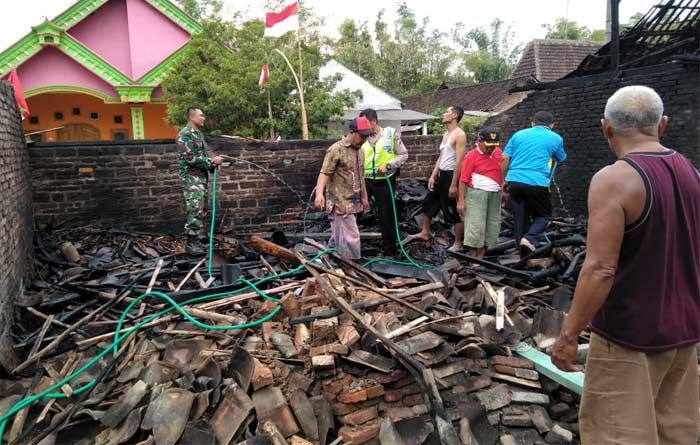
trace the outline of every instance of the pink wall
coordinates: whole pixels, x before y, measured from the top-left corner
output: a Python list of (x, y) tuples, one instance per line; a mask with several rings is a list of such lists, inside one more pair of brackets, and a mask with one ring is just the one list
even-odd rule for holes
[(144, 0), (111, 0), (69, 30), (70, 34), (133, 80), (137, 80), (186, 43), (190, 37), (188, 33)]
[(190, 37), (186, 31), (144, 0), (126, 0), (127, 7), (133, 79), (138, 79), (149, 71), (186, 43)]
[(69, 30), (69, 34), (75, 38), (132, 79), (132, 55), (130, 49), (128, 16), (127, 11), (127, 0), (111, 0)]
[[(133, 80), (137, 80), (181, 47), (189, 40), (190, 36), (186, 31), (144, 0), (110, 0), (68, 31), (70, 35), (93, 51)], [(19, 67), (18, 72), (25, 89), (29, 89), (54, 84), (79, 86), (94, 89), (112, 96), (118, 95), (113, 87), (56, 48), (46, 47)], [(154, 93), (154, 97), (162, 97), (162, 91), (159, 87)]]
[(17, 68), (24, 90), (53, 84), (78, 86), (97, 90), (112, 96), (118, 95), (113, 87), (59, 50), (52, 47), (46, 47)]

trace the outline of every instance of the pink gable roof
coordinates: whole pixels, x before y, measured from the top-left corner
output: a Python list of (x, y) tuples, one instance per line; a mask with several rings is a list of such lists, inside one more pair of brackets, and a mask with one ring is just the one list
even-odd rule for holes
[(189, 33), (144, 0), (111, 0), (69, 30), (70, 34), (133, 80), (137, 80), (186, 43), (190, 38)]
[(129, 22), (129, 34), (131, 49), (133, 79), (138, 79), (164, 60), (188, 41), (191, 36), (186, 31), (144, 0), (127, 0), (127, 6)]
[(129, 37), (129, 26), (127, 18), (127, 5), (126, 0), (111, 0), (69, 30), (69, 34), (128, 76), (132, 79), (132, 66)]
[(59, 50), (53, 47), (46, 47), (17, 68), (18, 74), (25, 90), (50, 85), (68, 85), (94, 89), (113, 97), (119, 95), (113, 87), (77, 62)]

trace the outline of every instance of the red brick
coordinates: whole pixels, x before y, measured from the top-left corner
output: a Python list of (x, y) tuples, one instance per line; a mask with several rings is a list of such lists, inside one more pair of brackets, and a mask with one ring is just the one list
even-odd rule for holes
[(380, 421), (377, 419), (362, 425), (356, 427), (348, 426), (348, 425), (341, 427), (338, 433), (339, 437), (346, 443), (349, 445), (359, 445), (367, 442), (378, 436), (380, 427)]
[(298, 436), (295, 435), (291, 437), (290, 442), (291, 445), (313, 445), (313, 443), (306, 440)]
[(343, 392), (338, 395), (338, 401), (342, 403), (356, 403), (367, 400), (368, 398), (367, 390), (364, 389), (356, 391)]
[(323, 385), (324, 389), (323, 391), (334, 395), (338, 395), (342, 390), (346, 388), (351, 384), (353, 380), (350, 375), (344, 374), (340, 379), (334, 380)]
[(338, 342), (312, 347), (309, 352), (309, 355), (314, 356), (326, 354), (336, 354), (347, 355), (349, 351), (347, 346), (343, 345)]
[(342, 344), (349, 347), (356, 343), (361, 339), (360, 335), (356, 329), (351, 325), (342, 325), (338, 328), (337, 335), (339, 339)]
[(414, 394), (405, 396), (402, 400), (402, 402), (405, 406), (409, 406), (410, 407), (416, 405), (418, 405), (424, 403), (424, 398), (422, 393), (417, 393), (419, 394)]
[(262, 388), (273, 384), (273, 375), (271, 370), (267, 366), (263, 364), (258, 360), (253, 358), (255, 365), (251, 381), (253, 388), (256, 391)]
[(373, 419), (377, 418), (378, 415), (377, 406), (371, 406), (350, 413), (342, 417), (340, 420), (342, 424), (355, 426), (363, 424)]
[(320, 355), (318, 356), (312, 356), (312, 364), (313, 368), (318, 369), (327, 369), (335, 367), (335, 360), (333, 355)]
[(381, 385), (375, 385), (366, 389), (368, 399), (373, 399), (375, 398), (380, 397), (385, 394), (385, 390), (383, 386)]
[(407, 407), (391, 408), (386, 411), (386, 416), (388, 416), (393, 422), (397, 422), (402, 420), (414, 418), (428, 413), (429, 411), (428, 406), (423, 404)]
[(511, 367), (512, 366), (498, 365), (494, 365), (494, 369), (498, 372), (504, 374), (515, 376), (516, 375), (515, 368)]
[(403, 394), (400, 390), (392, 390), (390, 391), (386, 391), (384, 395), (384, 400), (387, 402), (396, 402), (402, 399), (404, 395)]
[(387, 384), (395, 382), (405, 377), (406, 373), (404, 370), (395, 370), (388, 374), (380, 373), (374, 373), (370, 374), (371, 378), (372, 378), (376, 381), (381, 384)]
[(359, 409), (363, 409), (372, 406), (381, 406), (380, 399), (374, 399), (352, 404), (338, 403), (334, 403), (332, 406), (333, 412), (338, 416), (343, 416), (351, 413)]

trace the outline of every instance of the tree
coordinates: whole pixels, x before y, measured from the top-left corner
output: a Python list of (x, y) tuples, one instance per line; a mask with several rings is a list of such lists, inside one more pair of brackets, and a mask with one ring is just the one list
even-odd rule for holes
[[(477, 129), (481, 128), (488, 118), (488, 116), (471, 116), (465, 115), (459, 123), (460, 128), (464, 131), (469, 139), (472, 139)], [(428, 134), (434, 135), (437, 134), (443, 134), (446, 130), (445, 126), (442, 122), (442, 116), (446, 111), (447, 109), (443, 107), (439, 107), (430, 114), (437, 119), (432, 119), (427, 123)], [(471, 147), (467, 147), (468, 150)]]
[(546, 29), (547, 33), (545, 39), (583, 40), (599, 42), (605, 42), (605, 30), (603, 29), (590, 30), (585, 26), (579, 26), (577, 22), (560, 17), (555, 22), (553, 25), (543, 24), (542, 27)]
[(622, 25), (623, 31), (629, 29), (630, 29), (636, 25), (642, 18), (644, 18), (645, 14), (641, 12), (637, 12), (630, 17), (627, 23)]
[(478, 82), (487, 82), (505, 79), (510, 76), (516, 64), (522, 49), (520, 45), (512, 47), (513, 34), (510, 26), (506, 27), (504, 22), (497, 18), (491, 23), (490, 35), (482, 28), (474, 28), (465, 32), (463, 24), (459, 23), (454, 27), (452, 33), (454, 42), (464, 50), (463, 61), (464, 65), (473, 75), (474, 80)]
[(605, 42), (606, 40), (606, 33), (604, 29), (597, 29), (593, 31), (592, 31), (588, 39), (594, 42)]
[[(272, 124), (277, 132), (287, 138), (301, 138), (298, 91), (292, 75), (280, 56), (271, 51), (277, 47), (288, 56), (295, 70), (299, 71), (298, 58), (292, 56), (296, 54), (296, 37), (292, 32), (278, 39), (263, 39), (264, 23), (260, 20), (250, 20), (237, 27), (233, 22), (223, 20), (218, 12), (201, 21), (204, 30), (195, 36), (163, 86), (168, 102), (168, 121), (175, 126), (184, 124), (186, 109), (191, 106), (201, 107), (208, 117), (207, 131), (214, 135), (226, 134), (264, 138)], [(341, 114), (345, 106), (353, 102), (356, 96), (348, 91), (336, 94), (331, 94), (337, 79), (323, 81), (319, 79), (319, 67), (326, 61), (321, 52), (318, 37), (309, 38), (302, 46), (305, 96), (310, 137), (324, 137), (327, 133), (327, 125), (332, 118)], [(256, 86), (261, 67), (265, 62), (269, 62), (270, 76), (268, 84), (273, 107), (273, 119), (268, 118), (266, 95)]]
[(374, 48), (373, 48), (371, 35), (365, 22), (361, 23), (358, 28), (354, 20), (346, 19), (340, 26), (340, 35), (338, 39), (330, 42), (336, 60), (364, 78), (371, 80), (376, 79), (376, 65)]
[(223, 0), (178, 0), (180, 7), (187, 13), (197, 20), (201, 20), (207, 17), (215, 16), (220, 13), (223, 8)]
[(438, 30), (432, 29), (428, 18), (417, 19), (414, 12), (404, 3), (399, 4), (397, 10), (398, 17), (394, 24), (394, 33), (389, 32), (389, 26), (384, 17), (384, 10), (379, 11), (371, 31), (366, 23), (356, 24), (351, 20), (347, 20), (341, 25), (339, 38), (328, 43), (336, 59), (375, 85), (398, 97), (402, 97), (422, 92), (433, 91), (445, 79), (465, 82), (470, 80), (460, 69), (455, 51), (446, 44), (446, 35)]

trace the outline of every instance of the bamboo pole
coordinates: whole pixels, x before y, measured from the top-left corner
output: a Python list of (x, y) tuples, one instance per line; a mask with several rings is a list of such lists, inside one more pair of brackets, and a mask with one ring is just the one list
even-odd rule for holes
[(302, 136), (303, 140), (309, 140), (308, 124), (306, 111), (305, 104), (304, 92), (303, 69), (303, 61), (301, 47), (301, 36), (299, 28), (297, 31), (297, 49), (299, 64), (300, 90), (299, 90), (301, 110), (302, 130)]
[(303, 86), (300, 81), (294, 69), (289, 60), (283, 52), (275, 47), (274, 51), (281, 55), (287, 64), (295, 80), (300, 96), (300, 100), (302, 120), (302, 134), (304, 140), (308, 140), (308, 132), (306, 115), (306, 111), (303, 96)]

